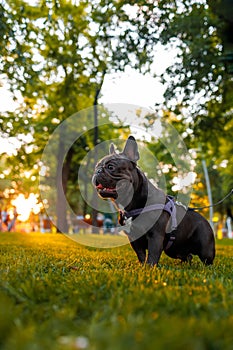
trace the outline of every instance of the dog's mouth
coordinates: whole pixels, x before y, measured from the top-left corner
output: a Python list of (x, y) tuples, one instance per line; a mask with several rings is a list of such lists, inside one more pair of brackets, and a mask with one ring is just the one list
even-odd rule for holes
[(115, 198), (113, 199), (117, 198), (117, 192), (115, 187), (106, 187), (103, 185), (99, 183), (96, 184), (96, 189), (99, 195), (103, 198)]

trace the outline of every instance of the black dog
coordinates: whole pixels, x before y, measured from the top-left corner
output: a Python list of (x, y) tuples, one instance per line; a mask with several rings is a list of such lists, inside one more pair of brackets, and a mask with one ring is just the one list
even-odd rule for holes
[[(124, 149), (122, 153), (117, 154), (112, 143), (110, 150), (110, 155), (106, 156), (97, 163), (93, 179), (93, 183), (97, 190), (100, 197), (104, 199), (111, 198), (118, 209), (119, 213), (119, 222), (128, 236), (131, 245), (135, 251), (141, 264), (146, 262), (153, 266), (158, 264), (163, 249), (167, 255), (173, 258), (177, 258), (183, 261), (191, 261), (192, 255), (198, 255), (201, 261), (207, 265), (212, 264), (215, 256), (215, 242), (213, 232), (207, 220), (198, 213), (177, 203), (170, 197), (165, 195), (163, 191), (157, 188), (148, 180), (143, 172), (138, 168), (136, 163), (139, 158), (138, 147), (134, 137), (130, 136), (127, 141)], [(148, 250), (148, 256), (146, 256), (146, 250)]]

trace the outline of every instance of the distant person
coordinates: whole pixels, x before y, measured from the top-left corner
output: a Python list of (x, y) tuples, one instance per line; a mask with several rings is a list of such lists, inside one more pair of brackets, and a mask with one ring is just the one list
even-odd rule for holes
[(104, 233), (109, 233), (107, 232), (111, 233), (114, 232), (114, 226), (111, 216), (105, 215), (105, 217), (103, 223), (103, 229)]
[(1, 222), (7, 227), (8, 227), (9, 215), (7, 209), (8, 208), (6, 208), (2, 210), (1, 213)]
[(229, 238), (233, 238), (232, 225), (233, 217), (230, 209), (228, 207), (227, 212), (226, 224), (227, 232), (227, 237)]
[(18, 215), (17, 212), (16, 208), (14, 208), (13, 217), (13, 219), (8, 221), (8, 232), (9, 232), (15, 227), (15, 223)]

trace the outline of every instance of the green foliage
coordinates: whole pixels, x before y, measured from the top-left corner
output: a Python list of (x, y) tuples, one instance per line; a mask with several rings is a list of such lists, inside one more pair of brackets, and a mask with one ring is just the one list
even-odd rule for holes
[[(154, 22), (150, 14), (154, 12), (151, 5), (142, 0), (143, 11), (138, 8), (140, 15), (131, 16), (129, 9), (133, 7), (130, 1), (105, 1), (99, 0), (89, 1), (83, 0), (74, 2), (67, 0), (51, 1), (39, 1), (35, 4), (28, 1), (15, 0), (2, 3), (0, 7), (2, 21), (0, 29), (3, 39), (1, 45), (3, 49), (0, 59), (0, 66), (15, 98), (22, 97), (22, 102), (18, 109), (11, 113), (3, 113), (0, 120), (0, 130), (3, 135), (17, 137), (21, 143), (14, 156), (10, 157), (8, 163), (10, 175), (18, 186), (18, 191), (31, 192), (35, 187), (35, 181), (28, 181), (33, 177), (38, 179), (42, 153), (51, 135), (60, 123), (75, 113), (98, 103), (98, 97), (106, 74), (117, 71), (121, 71), (128, 65), (140, 70), (148, 71), (153, 55), (153, 46), (157, 39), (153, 34)], [(69, 153), (71, 166), (64, 163), (65, 175), (62, 187), (74, 193), (76, 182), (71, 189), (72, 183), (67, 184), (68, 172), (76, 169), (75, 160), (80, 162), (82, 151), (75, 145)], [(53, 156), (54, 162), (50, 167), (60, 169), (63, 161), (62, 156), (65, 141), (58, 135), (56, 152)], [(66, 227), (64, 215), (66, 210), (57, 190), (57, 216), (65, 224), (60, 227)], [(31, 176), (25, 182), (25, 170), (30, 170)], [(92, 144), (89, 139), (88, 148), (94, 147), (96, 141), (93, 137)], [(81, 156), (73, 156), (78, 152)], [(72, 198), (73, 203), (78, 199)]]
[[(232, 10), (232, 4), (226, 0), (212, 1), (200, 1), (186, 0), (181, 2), (176, 0), (168, 1), (161, 0), (158, 4), (160, 13), (159, 17), (160, 33), (160, 39), (164, 45), (176, 47), (177, 56), (174, 62), (166, 71), (163, 76), (163, 82), (167, 84), (167, 88), (165, 92), (165, 110), (167, 114), (167, 118), (181, 132), (188, 148), (199, 149), (197, 163), (204, 157), (206, 161), (211, 181), (214, 201), (216, 202), (230, 191), (233, 186), (232, 173), (232, 104), (233, 98), (232, 91), (232, 79), (225, 56), (233, 46), (232, 37), (229, 33), (230, 28), (232, 33), (232, 20), (229, 16)], [(232, 206), (230, 198), (219, 210), (225, 211), (226, 207)], [(197, 171), (200, 179), (204, 184), (201, 168), (198, 163)], [(174, 114), (179, 118), (179, 123), (170, 119)]]
[(217, 255), (213, 267), (205, 267), (195, 258), (192, 265), (182, 264), (165, 256), (161, 260), (161, 267), (153, 269), (139, 266), (135, 255), (129, 245), (112, 249), (97, 249), (83, 247), (60, 234), (31, 234), (1, 233), (0, 247), (1, 253), (1, 269), (0, 298), (1, 314), (0, 319), (1, 349), (7, 350), (20, 349), (79, 349), (83, 343), (85, 349), (168, 349), (223, 349), (230, 350), (232, 346), (233, 307), (232, 264), (233, 242), (228, 240), (217, 242)]
[[(36, 189), (37, 182), (29, 179), (38, 177), (41, 155), (50, 136), (60, 123), (74, 113), (92, 105), (98, 97), (105, 75), (112, 72), (123, 71), (127, 65), (147, 73), (154, 58), (154, 46), (159, 41), (166, 46), (173, 45), (177, 50), (177, 58), (164, 74), (162, 80), (167, 87), (165, 94), (165, 106), (162, 117), (172, 123), (183, 137), (188, 148), (202, 148), (201, 155), (205, 157), (210, 175), (213, 182), (213, 197), (216, 202), (233, 187), (232, 172), (232, 104), (233, 98), (232, 80), (225, 58), (226, 50), (231, 42), (231, 36), (226, 37), (228, 26), (233, 22), (222, 4), (229, 4), (227, 0), (216, 1), (174, 0), (147, 1), (99, 0), (88, 1), (84, 0), (74, 2), (62, 0), (52, 2), (40, 1), (33, 5), (28, 1), (17, 0), (4, 2), (0, 5), (1, 20), (0, 31), (2, 39), (0, 45), (1, 50), (0, 67), (16, 99), (21, 95), (23, 102), (16, 111), (2, 115), (0, 121), (0, 130), (6, 137), (15, 136), (20, 140), (21, 144), (16, 156), (10, 157), (5, 164), (10, 172), (8, 179), (15, 190), (27, 193)], [(84, 151), (77, 145), (70, 150), (70, 182), (63, 185), (69, 192), (71, 207), (82, 205), (73, 194), (77, 184), (76, 171)], [(170, 155), (163, 149), (153, 145), (151, 149), (162, 157), (162, 163), (171, 162)], [(58, 138), (59, 147), (52, 166), (56, 167), (56, 162), (63, 146), (62, 140)], [(30, 170), (31, 176), (26, 179), (25, 170)], [(91, 139), (84, 143), (91, 149)], [(112, 138), (110, 129), (107, 137)], [(102, 135), (99, 141), (106, 137)]]
[(181, 5), (179, 1), (174, 0), (169, 2), (169, 7), (166, 1), (160, 1), (159, 6), (161, 11), (161, 15), (160, 19), (162, 27), (160, 38), (165, 45), (169, 43), (175, 42), (178, 47), (178, 59), (172, 66), (168, 68), (167, 72), (171, 78), (166, 94), (168, 101), (175, 96), (180, 95), (183, 107), (188, 104), (200, 111), (203, 105), (199, 100), (195, 105), (191, 103), (196, 93), (202, 92), (203, 100), (207, 99), (212, 99), (213, 94), (220, 94), (215, 86), (222, 82), (224, 71), (224, 67), (219, 58), (222, 50), (221, 43), (221, 38), (219, 37), (218, 28), (221, 22), (211, 11), (204, 0), (200, 2), (189, 0), (183, 1)]

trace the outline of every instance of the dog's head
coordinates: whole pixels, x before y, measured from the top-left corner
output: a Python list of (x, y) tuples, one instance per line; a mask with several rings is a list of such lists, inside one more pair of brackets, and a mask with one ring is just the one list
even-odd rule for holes
[(110, 198), (114, 200), (118, 199), (117, 200), (122, 203), (125, 202), (124, 198), (132, 198), (135, 188), (137, 182), (136, 169), (137, 161), (139, 157), (138, 147), (134, 137), (130, 136), (127, 140), (123, 152), (116, 154), (115, 148), (113, 144), (111, 144), (109, 154), (103, 158), (97, 163), (92, 181), (94, 186), (95, 186), (100, 197), (104, 199)]

